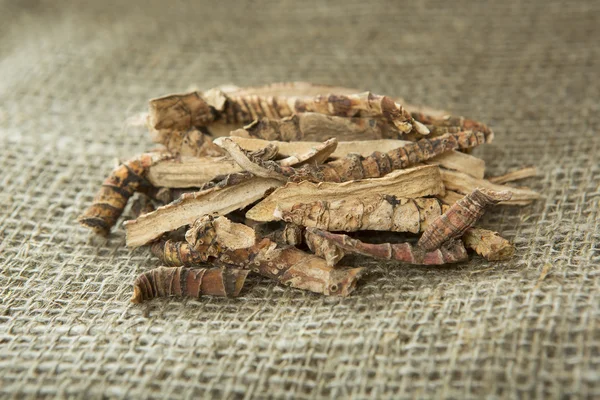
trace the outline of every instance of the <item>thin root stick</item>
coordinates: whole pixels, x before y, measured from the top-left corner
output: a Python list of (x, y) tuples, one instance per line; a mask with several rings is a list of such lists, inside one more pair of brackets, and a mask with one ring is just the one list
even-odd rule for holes
[(338, 234), (312, 228), (307, 228), (307, 232), (321, 238), (321, 240), (326, 241), (338, 247), (346, 253), (352, 253), (364, 255), (379, 259), (400, 261), (411, 264), (420, 265), (437, 265), (460, 262), (469, 259), (462, 241), (452, 241), (438, 249), (427, 252), (408, 243), (390, 243), (376, 244), (366, 243), (343, 234)]

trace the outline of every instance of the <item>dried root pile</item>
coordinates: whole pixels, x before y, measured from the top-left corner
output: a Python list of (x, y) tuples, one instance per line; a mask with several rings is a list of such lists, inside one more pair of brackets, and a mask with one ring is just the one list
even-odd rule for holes
[[(400, 104), (397, 99), (348, 89), (299, 83), (286, 83), (254, 88), (223, 87), (151, 100), (147, 123), (155, 141), (164, 145), (164, 150), (146, 153), (121, 164), (105, 181), (90, 206), (78, 220), (101, 235), (107, 235), (130, 202), (130, 214), (136, 218), (125, 222), (128, 247), (148, 246), (164, 266), (140, 275), (134, 283), (133, 303), (164, 296), (238, 296), (249, 273), (257, 273), (285, 285), (328, 295), (349, 295), (366, 268), (347, 265), (345, 255), (354, 254), (418, 265), (436, 265), (468, 261), (467, 248), (490, 261), (505, 260), (515, 254), (512, 244), (497, 233), (474, 226), (487, 209), (494, 205), (525, 205), (540, 197), (536, 192), (503, 184), (535, 175), (535, 169), (527, 168), (485, 180), (485, 162), (469, 154), (472, 148), (493, 141), (493, 132), (481, 122)], [(382, 242), (383, 231), (392, 232), (393, 242)]]

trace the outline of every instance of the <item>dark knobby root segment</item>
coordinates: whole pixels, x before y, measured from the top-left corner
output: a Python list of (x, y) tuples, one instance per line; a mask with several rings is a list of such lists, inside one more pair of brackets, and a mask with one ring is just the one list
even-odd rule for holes
[[(444, 153), (454, 150), (471, 148), (486, 143), (486, 137), (483, 133), (475, 131), (464, 131), (456, 133), (450, 133), (431, 139), (425, 138), (390, 151), (386, 153), (376, 152), (366, 158), (356, 154), (351, 154), (343, 158), (322, 165), (305, 165), (300, 168), (283, 166), (276, 162), (263, 160), (249, 157), (248, 153), (238, 147), (237, 156), (241, 161), (237, 161), (239, 165), (253, 173), (260, 171), (261, 176), (276, 177), (283, 180), (285, 176), (293, 181), (330, 182), (343, 182), (360, 179), (381, 177), (397, 169), (404, 169), (412, 165), (426, 161)], [(232, 142), (231, 149), (238, 145)], [(247, 167), (251, 164), (256, 164), (257, 167)], [(245, 155), (245, 159), (238, 154)]]
[(431, 223), (428, 228), (424, 231), (417, 245), (425, 251), (430, 251), (438, 248), (445, 242), (460, 237), (482, 217), (487, 207), (491, 205), (497, 204), (502, 201), (510, 200), (512, 193), (508, 191), (504, 191), (498, 192), (481, 188), (475, 190), (458, 201), (454, 204), (443, 214)]
[(93, 199), (92, 204), (78, 219), (81, 224), (92, 229), (97, 233), (106, 236), (110, 231), (122, 213), (130, 197), (137, 191), (150, 190), (153, 186), (146, 180), (144, 176), (149, 167), (156, 162), (171, 157), (170, 155), (157, 153), (145, 153), (118, 166), (103, 183), (101, 188)]
[(138, 276), (134, 283), (134, 292), (130, 302), (138, 303), (155, 298), (177, 296), (198, 298), (204, 295), (227, 297), (237, 297), (242, 289), (249, 271), (239, 269), (214, 267), (210, 268), (188, 268), (182, 267), (176, 268), (160, 267)]
[(488, 126), (480, 122), (462, 117), (459, 117), (447, 115), (440, 117), (431, 116), (420, 112), (412, 112), (411, 115), (415, 120), (420, 122), (427, 126), (430, 131), (432, 136), (437, 136), (449, 133), (455, 133), (461, 131), (475, 131), (483, 133), (486, 138), (486, 143), (492, 142), (494, 138), (494, 133)]
[(327, 246), (334, 245), (347, 254), (351, 253), (364, 255), (379, 259), (399, 261), (406, 263), (417, 265), (439, 265), (459, 262), (468, 260), (468, 256), (465, 248), (463, 244), (460, 240), (453, 240), (438, 249), (426, 252), (419, 248), (408, 243), (386, 243), (378, 244), (366, 243), (347, 235), (334, 233), (312, 228), (307, 228), (307, 234), (313, 235), (313, 243), (317, 244), (321, 247), (326, 246), (315, 239), (320, 238), (322, 242), (327, 242)]

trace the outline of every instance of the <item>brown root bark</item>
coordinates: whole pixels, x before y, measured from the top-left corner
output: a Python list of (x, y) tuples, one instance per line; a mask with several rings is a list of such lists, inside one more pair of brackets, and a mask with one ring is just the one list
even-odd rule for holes
[(407, 243), (388, 243), (378, 244), (366, 243), (359, 240), (343, 234), (338, 234), (312, 228), (307, 228), (307, 231), (324, 241), (328, 242), (338, 247), (346, 253), (352, 253), (364, 255), (379, 259), (400, 261), (406, 263), (417, 265), (439, 265), (464, 261), (468, 259), (468, 255), (462, 242), (458, 240), (452, 241), (446, 245), (432, 251), (424, 251), (420, 248)]
[(423, 233), (417, 245), (425, 251), (431, 251), (437, 249), (444, 243), (461, 236), (481, 218), (488, 206), (511, 199), (512, 193), (508, 191), (497, 192), (485, 189), (476, 189), (458, 201), (453, 205), (443, 214), (433, 221)]
[(239, 295), (249, 271), (240, 269), (215, 267), (211, 268), (186, 268), (182, 267), (176, 268), (160, 267), (138, 276), (134, 283), (134, 292), (130, 302), (137, 303), (156, 298), (174, 296), (178, 296), (198, 298), (204, 295), (227, 297), (235, 297)]
[(97, 233), (106, 236), (115, 224), (134, 192), (148, 190), (152, 189), (152, 185), (146, 180), (145, 175), (149, 167), (158, 161), (171, 157), (168, 155), (157, 153), (145, 153), (122, 164), (115, 169), (103, 183), (101, 188), (93, 199), (92, 203), (78, 219), (81, 224), (93, 230)]

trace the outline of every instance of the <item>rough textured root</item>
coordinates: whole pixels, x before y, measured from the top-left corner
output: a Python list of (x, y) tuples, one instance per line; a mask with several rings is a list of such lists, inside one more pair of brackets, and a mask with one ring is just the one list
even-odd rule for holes
[(310, 230), (305, 230), (305, 241), (310, 250), (316, 255), (325, 259), (328, 266), (335, 266), (345, 255), (344, 251), (339, 247)]
[(452, 150), (471, 148), (486, 143), (485, 135), (480, 132), (465, 131), (456, 133), (447, 134), (430, 139), (425, 138), (390, 151), (386, 153), (376, 152), (366, 158), (356, 154), (350, 154), (344, 158), (320, 165), (306, 165), (300, 168), (284, 167), (272, 161), (252, 160), (263, 169), (280, 176), (287, 176), (293, 181), (330, 182), (342, 182), (360, 179), (381, 177), (396, 169), (403, 169), (415, 164), (426, 161), (436, 156)]
[(256, 176), (276, 179), (287, 182), (288, 178), (285, 171), (292, 173), (296, 170), (290, 165), (316, 165), (328, 158), (331, 153), (335, 150), (337, 143), (337, 139), (331, 139), (327, 141), (303, 155), (297, 156), (293, 156), (278, 162), (265, 159), (265, 158), (256, 156), (254, 152), (249, 152), (243, 149), (236, 143), (232, 139), (223, 137), (219, 139), (217, 143), (228, 152), (232, 159), (244, 170)]
[(361, 230), (368, 230), (418, 233), (428, 227), (432, 220), (440, 216), (442, 212), (441, 203), (438, 199), (432, 198), (403, 199), (388, 195), (381, 195), (369, 198), (353, 198), (335, 201), (320, 201), (294, 204), (290, 207), (277, 207), (274, 214), (284, 221), (308, 227), (331, 231), (344, 231), (349, 232)]
[(153, 187), (145, 178), (144, 176), (149, 167), (154, 163), (171, 157), (170, 155), (155, 153), (145, 153), (122, 164), (115, 169), (103, 183), (101, 188), (93, 199), (92, 204), (78, 219), (81, 224), (93, 230), (97, 233), (103, 235), (107, 235), (115, 224), (117, 220), (122, 213), (130, 197), (137, 191), (149, 190)]
[(379, 259), (400, 261), (411, 264), (420, 265), (439, 265), (464, 261), (468, 259), (467, 253), (463, 243), (459, 240), (454, 240), (449, 242), (440, 248), (432, 251), (426, 252), (419, 248), (414, 246), (409, 243), (390, 243), (376, 244), (366, 243), (343, 234), (338, 234), (312, 228), (307, 228), (307, 232), (341, 249), (346, 253), (352, 253), (364, 255)]
[(237, 136), (282, 141), (322, 141), (331, 137), (335, 137), (341, 140), (390, 139), (402, 139), (407, 136), (392, 124), (382, 118), (374, 117), (355, 118), (330, 116), (317, 113), (306, 112), (297, 114), (281, 119), (262, 118), (254, 121), (242, 129), (232, 132), (231, 136)]
[(407, 133), (414, 129), (421, 134), (430, 133), (423, 124), (415, 123), (409, 112), (391, 98), (366, 92), (359, 94), (340, 94), (318, 95), (314, 97), (296, 96), (269, 96), (249, 94), (238, 95), (234, 92), (229, 94), (215, 88), (202, 94), (195, 92), (179, 95), (173, 95), (151, 100), (148, 123), (152, 129), (159, 130), (184, 131), (194, 127), (204, 127), (219, 119), (229, 124), (248, 123), (261, 118), (279, 119), (303, 112), (314, 112), (326, 115), (345, 117), (382, 117), (403, 133)]
[(469, 131), (480, 132), (484, 134), (487, 143), (493, 142), (494, 137), (494, 133), (488, 126), (480, 122), (462, 117), (458, 117), (446, 115), (441, 117), (430, 116), (430, 115), (420, 112), (411, 112), (411, 116), (417, 121), (427, 126), (433, 136), (437, 136), (449, 133), (455, 133), (459, 131)]
[(136, 247), (147, 244), (159, 238), (165, 233), (179, 228), (189, 223), (199, 216), (210, 214), (224, 215), (236, 210), (241, 209), (263, 198), (268, 191), (282, 185), (281, 181), (256, 177), (251, 177), (247, 179), (243, 179), (238, 183), (230, 186), (224, 185), (215, 187), (198, 192), (183, 194), (179, 199), (152, 212), (144, 215), (133, 221), (126, 221), (124, 224), (127, 236), (127, 246)]
[[(413, 120), (410, 113), (392, 99), (388, 97), (365, 92), (360, 94), (342, 95), (333, 94), (316, 96), (311, 98), (301, 97), (260, 96), (256, 95), (227, 96), (227, 101), (221, 116), (229, 123), (242, 122), (248, 123), (261, 118), (278, 119), (291, 116), (296, 113), (313, 112), (331, 116), (348, 117), (382, 117), (394, 125), (403, 133), (409, 133), (413, 128)], [(428, 130), (423, 124), (414, 127), (419, 133), (427, 134)]]
[(515, 248), (508, 240), (502, 237), (496, 232), (479, 228), (469, 228), (461, 238), (467, 247), (473, 249), (475, 252), (489, 261), (502, 261), (509, 260), (515, 254)]
[[(163, 144), (169, 152), (175, 155), (199, 157), (204, 156), (219, 156), (224, 154), (223, 150), (211, 142), (211, 138), (207, 136), (208, 131), (204, 128), (191, 128), (184, 131), (177, 131), (173, 130), (167, 131), (159, 131), (158, 135), (154, 138), (154, 141)], [(205, 130), (205, 132), (200, 131)]]
[(171, 267), (185, 266), (192, 267), (200, 266), (208, 260), (209, 254), (196, 251), (192, 248), (190, 244), (184, 241), (160, 240), (151, 245), (151, 250), (153, 254), (163, 262), (166, 266)]
[(174, 296), (182, 296), (198, 298), (204, 295), (208, 295), (228, 297), (235, 297), (239, 295), (249, 271), (232, 268), (188, 268), (180, 267), (176, 268), (160, 267), (138, 276), (134, 283), (134, 292), (130, 302), (138, 303), (155, 298)]
[[(347, 269), (338, 271), (330, 267), (324, 259), (304, 252), (293, 246), (281, 246), (269, 239), (265, 238), (246, 248), (231, 249), (227, 247), (220, 235), (212, 217), (207, 217), (202, 220), (204, 227), (200, 223), (195, 226), (196, 230), (192, 236), (192, 246), (193, 250), (209, 256), (211, 262), (232, 267), (250, 269), (255, 272), (273, 279), (282, 284), (293, 287), (327, 295), (347, 295), (354, 289), (357, 279), (361, 276), (362, 268)], [(243, 225), (231, 223), (231, 231)], [(186, 233), (186, 241), (190, 239)]]
[(445, 242), (460, 237), (481, 218), (488, 206), (511, 199), (512, 193), (508, 191), (504, 191), (498, 192), (481, 188), (475, 190), (458, 201), (454, 204), (443, 214), (433, 221), (423, 233), (418, 242), (418, 246), (425, 251), (431, 251), (438, 248)]

